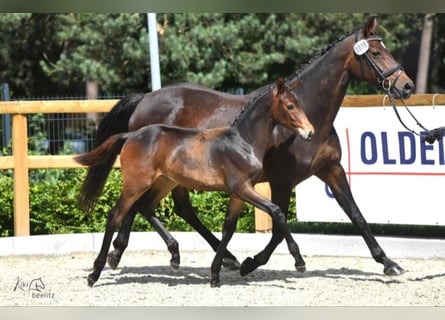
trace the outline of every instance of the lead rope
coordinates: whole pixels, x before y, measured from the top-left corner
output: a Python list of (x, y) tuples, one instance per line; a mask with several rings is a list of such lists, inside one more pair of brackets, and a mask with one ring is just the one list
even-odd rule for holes
[[(422, 140), (427, 142), (431, 144), (435, 142), (435, 140), (439, 141), (442, 137), (445, 132), (445, 127), (441, 127), (431, 130), (426, 129), (421, 123), (414, 115), (407, 106), (404, 100), (400, 98), (404, 105), (404, 107), (419, 127), (427, 133), (422, 137)], [(394, 98), (390, 91), (390, 88), (388, 88), (387, 93), (394, 111), (399, 121), (406, 130), (420, 137), (420, 133), (416, 132), (408, 127), (403, 121), (396, 107), (395, 103)]]

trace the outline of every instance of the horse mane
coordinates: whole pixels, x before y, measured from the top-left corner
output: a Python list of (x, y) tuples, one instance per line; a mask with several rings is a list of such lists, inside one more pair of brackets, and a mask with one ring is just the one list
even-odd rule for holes
[(296, 71), (292, 74), (286, 78), (286, 83), (295, 78), (299, 79), (302, 74), (308, 67), (312, 65), (312, 63), (320, 58), (326, 54), (334, 47), (340, 42), (341, 42), (355, 32), (356, 31), (349, 31), (349, 32), (341, 36), (337, 37), (334, 41), (329, 44), (318, 53), (311, 58), (309, 60), (307, 63), (300, 65), (300, 66), (297, 71)]
[[(296, 71), (285, 79), (286, 85), (290, 81), (295, 78), (299, 79), (303, 72), (317, 60), (326, 54), (341, 41), (348, 37), (356, 31), (350, 31), (345, 34), (338, 37), (332, 42), (325, 47), (318, 53), (311, 58), (309, 60), (307, 63), (300, 65), (297, 71)], [(233, 126), (239, 119), (246, 110), (253, 104), (262, 97), (270, 90), (275, 86), (266, 85), (261, 91), (260, 93), (256, 95), (250, 100), (248, 102), (242, 109), (238, 115), (233, 121), (230, 126)]]
[(276, 86), (269, 86), (269, 85), (262, 88), (261, 87), (261, 92), (253, 96), (241, 110), (231, 124), (230, 127), (232, 127), (250, 107), (250, 106), (255, 104), (257, 101), (263, 97), (272, 90)]

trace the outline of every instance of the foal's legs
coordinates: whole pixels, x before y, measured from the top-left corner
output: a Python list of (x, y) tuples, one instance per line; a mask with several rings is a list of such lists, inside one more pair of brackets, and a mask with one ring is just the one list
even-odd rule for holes
[(113, 245), (115, 249), (108, 254), (107, 262), (109, 266), (113, 269), (117, 268), (120, 262), (123, 253), (128, 246), (130, 231), (137, 211), (134, 206), (133, 206), (123, 220), (119, 229), (117, 236), (113, 242)]
[[(252, 186), (245, 186), (242, 191), (239, 192), (240, 196), (243, 200), (268, 213), (272, 217), (274, 226), (275, 224), (283, 234), (288, 246), (289, 251), (295, 260), (295, 266), (298, 271), (305, 271), (305, 263), (301, 255), (297, 244), (290, 234), (287, 224), (285, 215), (280, 208), (268, 199), (257, 193)], [(219, 271), (221, 267), (221, 250), (225, 250), (225, 249), (233, 234), (239, 214), (232, 214), (235, 212), (240, 212), (236, 210), (238, 201), (232, 200), (233, 196), (231, 196), (231, 204), (229, 207), (228, 216), (225, 221), (222, 239), (211, 268), (212, 273), (211, 278), (211, 286), (219, 286)]]
[(134, 220), (135, 216), (138, 211), (141, 212), (165, 242), (171, 255), (170, 265), (175, 269), (179, 268), (180, 262), (179, 245), (177, 241), (154, 215), (154, 210), (151, 205), (154, 201), (149, 194), (153, 192), (151, 190), (142, 196), (132, 208), (123, 220), (117, 236), (113, 243), (115, 249), (109, 253), (107, 261), (112, 269), (116, 269), (121, 259), (123, 253), (128, 245), (129, 238), (132, 224)]
[[(108, 263), (113, 269), (117, 268), (122, 255), (128, 244), (132, 224), (137, 211), (141, 212), (145, 212), (144, 216), (161, 236), (166, 244), (172, 256), (170, 263), (173, 268), (178, 268), (180, 261), (179, 247), (178, 243), (169, 232), (156, 217), (154, 217), (152, 212), (146, 212), (152, 201), (145, 193), (132, 208), (123, 221), (116, 238), (113, 243), (115, 250), (108, 255)], [(172, 190), (172, 195), (175, 208), (175, 213), (182, 218), (188, 223), (207, 241), (215, 252), (220, 242), (202, 223), (198, 218), (190, 200), (188, 189), (179, 186)], [(235, 256), (226, 250), (223, 260), (223, 266), (231, 270), (238, 270), (240, 265)]]
[[(220, 240), (211, 233), (202, 223), (198, 218), (196, 212), (191, 203), (189, 191), (186, 187), (179, 186), (172, 190), (172, 195), (174, 202), (175, 209), (175, 213), (182, 218), (188, 223), (208, 242), (212, 249), (216, 252), (220, 244)], [(231, 270), (238, 270), (240, 265), (235, 256), (227, 250), (224, 253), (223, 262), (223, 266)], [(243, 207), (241, 206), (240, 213)]]
[[(274, 251), (284, 238), (284, 233), (279, 225), (273, 222), (272, 231), (272, 236), (266, 247), (252, 258), (250, 257), (246, 258), (242, 263), (240, 267), (240, 274), (244, 276), (256, 270), (258, 267), (266, 264)], [(270, 181), (272, 192), (272, 202), (276, 204), (281, 208), (286, 220), (292, 191), (292, 186), (289, 186), (281, 184), (275, 184)], [(298, 264), (299, 260), (295, 260), (295, 265), (298, 271), (305, 272), (305, 266), (303, 262), (302, 266)]]
[(105, 265), (108, 251), (110, 246), (113, 235), (116, 228), (121, 222), (123, 218), (127, 213), (133, 204), (137, 197), (126, 197), (125, 195), (121, 195), (121, 196), (117, 202), (116, 206), (111, 209), (108, 215), (107, 220), (106, 227), (101, 248), (100, 252), (94, 262), (93, 268), (93, 272), (89, 274), (87, 279), (89, 287), (92, 287), (99, 277)]
[(215, 256), (211, 265), (211, 287), (220, 287), (220, 270), (222, 265), (224, 254), (226, 251), (227, 246), (235, 231), (237, 221), (244, 205), (244, 201), (243, 201), (238, 198), (231, 196), (228, 206), (223, 226), (222, 234), (222, 238), (220, 243), (216, 251)]
[(376, 240), (369, 227), (366, 221), (355, 202), (352, 195), (343, 167), (339, 164), (337, 165), (331, 166), (319, 172), (318, 177), (329, 185), (338, 203), (341, 206), (352, 222), (359, 230), (371, 253), (373, 258), (378, 262), (384, 264), (384, 273), (387, 275), (401, 275), (406, 271), (396, 263), (387, 257), (385, 253)]

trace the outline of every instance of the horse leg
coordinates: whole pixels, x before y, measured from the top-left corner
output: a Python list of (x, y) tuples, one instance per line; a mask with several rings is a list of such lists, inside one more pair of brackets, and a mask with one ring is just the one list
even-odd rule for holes
[[(265, 248), (260, 252), (253, 257), (254, 258), (249, 257), (244, 260), (240, 267), (240, 274), (244, 276), (252, 272), (258, 268), (258, 267), (266, 264), (270, 258), (273, 252), (276, 248), (281, 242), (284, 238), (284, 234), (282, 231), (281, 227), (274, 223), (273, 222), (272, 231), (272, 236), (269, 242)], [(285, 186), (282, 184), (275, 184), (270, 181), (272, 193), (272, 202), (278, 205), (281, 209), (287, 221), (287, 214), (290, 202), (291, 194), (293, 190), (291, 186)], [(298, 270), (302, 272), (305, 271), (305, 264), (299, 265), (298, 264), (296, 259), (296, 265)]]
[(101, 249), (97, 257), (94, 262), (93, 267), (93, 271), (88, 275), (87, 280), (88, 286), (92, 287), (99, 277), (101, 272), (105, 265), (107, 252), (111, 243), (112, 237), (115, 229), (115, 225), (113, 221), (114, 219), (117, 208), (113, 207), (109, 212), (107, 218), (106, 227), (102, 243)]
[(320, 179), (328, 184), (338, 203), (340, 205), (352, 222), (359, 230), (371, 253), (371, 254), (375, 261), (384, 265), (384, 274), (389, 275), (401, 275), (406, 271), (396, 263), (387, 257), (385, 253), (378, 243), (371, 231), (366, 221), (354, 200), (343, 168), (340, 164), (337, 164), (326, 168), (318, 173), (317, 175)]
[(165, 242), (167, 246), (168, 250), (171, 254), (170, 264), (174, 269), (178, 269), (180, 264), (180, 260), (179, 245), (177, 241), (154, 215), (156, 206), (165, 195), (164, 189), (169, 190), (173, 184), (167, 183), (167, 179), (159, 178), (154, 183), (150, 190), (140, 197), (124, 219), (120, 228), (117, 236), (113, 243), (115, 250), (108, 255), (108, 264), (112, 267), (110, 263), (114, 263), (116, 268), (120, 260), (122, 255), (128, 244), (132, 223), (137, 212), (141, 212), (143, 215)]
[[(100, 252), (95, 260), (93, 267), (93, 272), (89, 274), (87, 279), (89, 287), (92, 287), (99, 277), (105, 265), (107, 258), (107, 254), (110, 248), (112, 238), (115, 230), (122, 222), (125, 217), (136, 202), (150, 187), (152, 181), (149, 176), (145, 179), (138, 180), (131, 177), (132, 173), (130, 170), (128, 178), (124, 173), (123, 178), (123, 187), (121, 195), (116, 204), (110, 211), (108, 215), (104, 236)], [(128, 183), (128, 181), (144, 181), (144, 184), (139, 183), (135, 184)]]
[[(268, 199), (262, 196), (255, 191), (253, 187), (249, 186), (244, 189), (242, 195), (242, 199), (250, 203), (256, 207), (268, 213), (272, 217), (273, 221), (273, 230), (277, 230), (283, 235), (286, 240), (288, 247), (289, 251), (294, 258), (295, 262), (295, 266), (296, 270), (302, 272), (306, 271), (305, 263), (302, 257), (298, 246), (296, 242), (291, 235), (287, 225), (287, 218), (282, 209), (277, 205)], [(267, 262), (268, 257), (265, 257)], [(278, 237), (275, 239), (279, 239)]]
[(210, 283), (211, 287), (220, 287), (220, 272), (224, 257), (226, 253), (227, 246), (235, 231), (237, 221), (244, 205), (244, 201), (240, 199), (231, 196), (225, 218), (222, 233), (222, 238), (216, 251), (216, 253), (211, 265), (211, 281)]
[(177, 241), (171, 234), (164, 226), (159, 219), (157, 219), (151, 212), (150, 214), (144, 215), (157, 232), (161, 237), (166, 244), (168, 250), (171, 254), (170, 264), (173, 269), (178, 269), (180, 265), (180, 260), (179, 245)]
[[(182, 218), (194, 228), (209, 244), (216, 253), (220, 241), (216, 236), (207, 229), (197, 217), (196, 212), (191, 203), (188, 189), (181, 186), (179, 186), (172, 190), (172, 196), (174, 203), (175, 209), (175, 213)], [(231, 270), (239, 270), (240, 265), (235, 256), (226, 249), (222, 262), (223, 266)], [(241, 211), (243, 206), (241, 206)]]
[(113, 242), (114, 250), (108, 254), (107, 262), (111, 269), (116, 269), (120, 262), (122, 256), (124, 252), (128, 245), (131, 229), (135, 216), (137, 212), (135, 206), (133, 206), (123, 220), (118, 232), (117, 236)]

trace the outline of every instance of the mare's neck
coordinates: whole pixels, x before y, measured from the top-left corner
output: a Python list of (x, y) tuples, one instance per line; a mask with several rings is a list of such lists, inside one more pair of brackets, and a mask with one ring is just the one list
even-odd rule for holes
[(315, 60), (298, 76), (300, 83), (295, 89), (296, 94), (302, 99), (304, 110), (315, 128), (315, 134), (322, 139), (329, 135), (332, 129), (334, 121), (346, 92), (351, 76), (347, 67), (348, 62), (348, 58), (352, 49), (353, 39), (349, 36), (333, 46), (331, 49)]
[(270, 92), (259, 96), (256, 101), (253, 102), (243, 109), (238, 118), (231, 127), (231, 130), (236, 131), (243, 140), (254, 148), (258, 157), (262, 158), (267, 148), (272, 137), (272, 133), (276, 123), (272, 116), (271, 106), (273, 99), (273, 94)]

